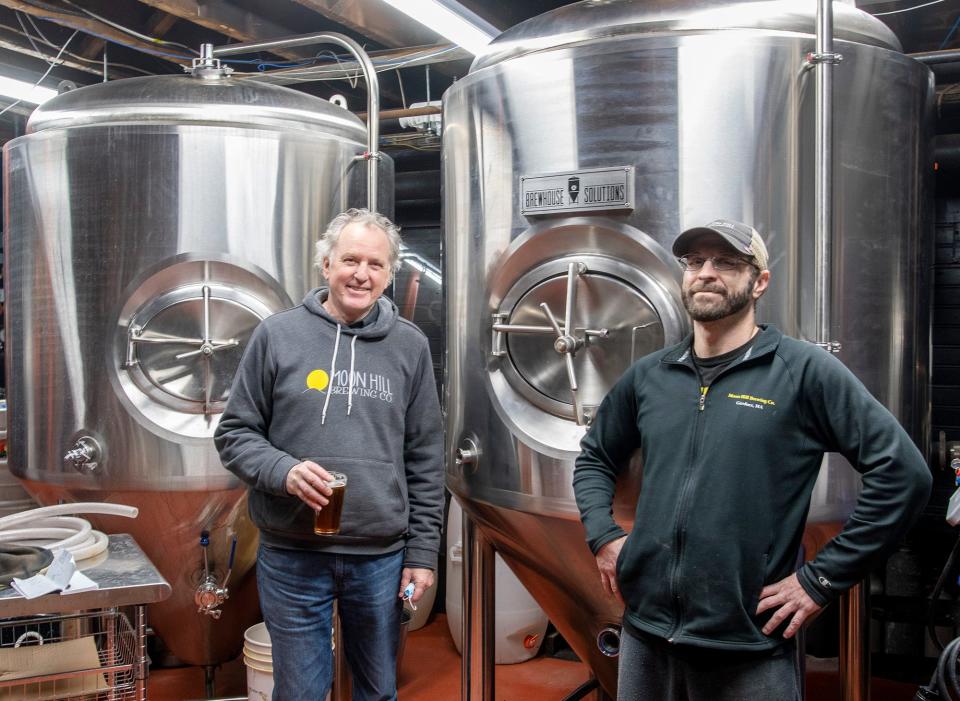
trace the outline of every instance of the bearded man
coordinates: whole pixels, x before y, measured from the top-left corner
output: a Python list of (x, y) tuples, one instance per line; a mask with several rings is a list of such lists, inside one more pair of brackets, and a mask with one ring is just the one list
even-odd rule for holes
[[(801, 627), (841, 593), (864, 578), (908, 530), (929, 498), (932, 477), (919, 451), (897, 421), (835, 357), (812, 344), (789, 338), (772, 326), (756, 322), (756, 304), (771, 284), (767, 249), (758, 231), (740, 222), (720, 220), (682, 232), (672, 247), (683, 269), (682, 297), (694, 331), (679, 344), (638, 359), (607, 395), (582, 443), (574, 475), (574, 488), (589, 547), (595, 555), (603, 588), (625, 604), (617, 701), (795, 701), (801, 698), (794, 638)], [(861, 474), (863, 487), (854, 511), (840, 533), (810, 560), (797, 568), (798, 554), (813, 486), (825, 452), (840, 452)], [(616, 479), (637, 449), (642, 454), (643, 480), (631, 533), (627, 535), (611, 518)]]

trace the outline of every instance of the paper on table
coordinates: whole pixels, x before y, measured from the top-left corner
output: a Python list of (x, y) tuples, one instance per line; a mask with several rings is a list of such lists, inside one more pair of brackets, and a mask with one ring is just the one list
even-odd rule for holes
[(85, 575), (78, 571), (72, 555), (67, 550), (61, 550), (56, 552), (53, 562), (44, 574), (39, 574), (27, 579), (14, 578), (11, 586), (19, 593), (27, 599), (33, 599), (57, 591), (61, 591), (65, 594), (93, 590), (99, 588), (98, 584)]
[(65, 550), (59, 550), (54, 552), (54, 559), (43, 576), (54, 583), (57, 589), (64, 589), (68, 584), (72, 576), (77, 569), (73, 556), (69, 551)]
[(99, 584), (78, 570), (71, 577), (67, 588), (60, 592), (65, 595), (99, 589)]

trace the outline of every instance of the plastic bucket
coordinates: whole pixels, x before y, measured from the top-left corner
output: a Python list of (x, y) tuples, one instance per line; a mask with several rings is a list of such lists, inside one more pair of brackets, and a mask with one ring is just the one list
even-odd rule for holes
[(245, 655), (244, 662), (247, 668), (247, 677), (248, 701), (271, 701), (274, 684), (273, 677), (272, 665), (259, 664), (251, 661)]
[(265, 623), (261, 622), (247, 629), (244, 635), (245, 646), (258, 653), (270, 655), (272, 647), (268, 631)]
[[(497, 553), (495, 557), (495, 664), (512, 664), (522, 662), (535, 656), (538, 652), (546, 630), (548, 621), (545, 613)], [(446, 560), (446, 609), (448, 626), (457, 650), (462, 653), (461, 631), (462, 627), (462, 544), (459, 539), (448, 548)], [(455, 497), (450, 503), (447, 525), (448, 544), (461, 532), (462, 508)]]
[(247, 670), (248, 701), (271, 701), (274, 684), (273, 677), (272, 654), (272, 648), (269, 636), (264, 623), (259, 623), (247, 629), (244, 635), (243, 660)]
[(244, 645), (243, 650), (244, 659), (255, 663), (272, 665), (272, 657), (269, 652), (265, 653), (261, 651), (257, 651), (253, 650), (246, 645)]

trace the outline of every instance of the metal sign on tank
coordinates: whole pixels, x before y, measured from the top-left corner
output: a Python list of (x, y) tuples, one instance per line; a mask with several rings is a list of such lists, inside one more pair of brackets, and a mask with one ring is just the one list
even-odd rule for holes
[[(688, 327), (679, 294), (680, 268), (669, 252), (673, 238), (687, 227), (721, 217), (748, 222), (766, 234), (776, 283), (760, 303), (759, 318), (796, 337), (815, 338), (813, 309), (814, 251), (814, 80), (804, 57), (815, 49), (815, 3), (683, 1), (652, 6), (616, 0), (577, 3), (529, 20), (502, 34), (444, 96), (444, 173), (448, 330), (448, 486), (609, 693), (616, 688), (616, 664), (598, 647), (597, 636), (620, 619), (620, 607), (603, 593), (578, 518), (570, 481), (579, 443), (596, 405), (634, 358), (681, 340)], [(916, 164), (928, 163), (932, 86), (929, 70), (901, 54), (899, 42), (883, 24), (850, 5), (834, 3), (834, 46), (845, 58), (835, 72), (833, 294), (829, 306), (843, 345), (841, 359), (925, 446), (926, 266), (925, 181)], [(854, 472), (830, 457), (815, 493), (810, 520), (831, 522), (844, 518), (859, 488)], [(565, 212), (574, 187), (580, 201), (588, 174), (629, 168), (630, 203)], [(628, 529), (642, 467), (636, 459), (615, 503), (615, 517)], [(557, 194), (537, 197), (531, 182), (548, 183)]]

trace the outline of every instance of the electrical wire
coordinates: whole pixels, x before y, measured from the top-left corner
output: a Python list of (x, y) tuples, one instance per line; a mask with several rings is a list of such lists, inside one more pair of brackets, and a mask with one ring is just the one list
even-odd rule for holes
[(938, 48), (938, 50), (942, 50), (948, 45), (949, 41), (960, 24), (960, 16), (959, 14), (956, 20), (949, 31), (944, 39)]
[[(359, 66), (356, 74), (345, 76), (341, 74), (345, 69), (331, 66), (325, 68), (319, 66), (306, 69), (301, 73), (295, 70), (285, 71), (279, 74), (263, 73), (238, 73), (237, 76), (256, 80), (276, 80), (280, 79), (292, 83), (322, 80), (349, 79), (352, 87), (356, 88), (356, 81), (359, 74)], [(415, 55), (410, 58), (402, 60), (379, 60), (371, 59), (377, 73), (399, 69), (409, 64), (440, 57), (459, 48), (455, 46), (450, 46), (435, 52), (424, 55)], [(340, 57), (332, 51), (325, 51), (318, 55), (325, 53), (332, 55), (338, 64), (342, 65)], [(328, 75), (333, 77), (323, 78)]]
[(906, 12), (908, 12), (930, 6), (944, 2), (946, 0), (931, 0), (933, 1), (922, 4), (907, 8), (879, 13), (874, 13), (873, 16), (877, 17), (884, 16)]
[[(155, 73), (133, 65), (110, 61), (107, 66), (114, 67), (119, 67), (134, 71), (146, 75), (155, 75)], [(102, 65), (102, 61), (95, 59), (90, 59), (81, 55), (67, 51), (63, 54), (79, 61), (99, 66)], [(0, 28), (22, 36), (29, 36), (14, 27), (0, 23)], [(41, 34), (41, 43), (48, 46), (56, 49), (58, 45), (52, 43)], [(37, 29), (35, 23), (33, 28)], [(31, 16), (27, 15), (28, 20)]]
[(403, 83), (401, 74), (399, 69), (395, 69), (398, 81), (401, 97), (402, 104), (404, 109), (407, 109), (407, 101), (405, 96)]
[(43, 33), (31, 15), (25, 14), (26, 18), (42, 40), (49, 45), (53, 46), (54, 45)]
[[(189, 46), (176, 42), (165, 40), (140, 33), (134, 30), (95, 13), (83, 7), (76, 4), (70, 0), (61, 0), (67, 5), (75, 8), (81, 12), (87, 15), (134, 37), (163, 46), (174, 46), (182, 48), (198, 56), (199, 52)], [(189, 56), (181, 58), (191, 58)]]
[[(79, 32), (79, 30), (75, 30), (65, 42), (50, 65), (47, 70), (34, 85), (33, 87), (38, 87), (42, 82), (59, 63), (57, 63), (69, 44)], [(24, 100), (21, 98), (12, 103), (0, 111), (0, 117), (2, 115), (15, 106)]]
[(46, 57), (37, 45), (27, 29), (26, 25), (23, 20), (23, 16), (21, 12), (17, 11), (16, 10), (15, 15), (23, 31), (24, 36), (26, 37), (36, 53), (47, 63), (52, 63), (52, 61)]

